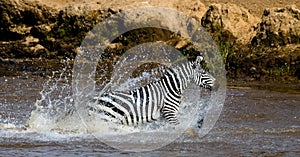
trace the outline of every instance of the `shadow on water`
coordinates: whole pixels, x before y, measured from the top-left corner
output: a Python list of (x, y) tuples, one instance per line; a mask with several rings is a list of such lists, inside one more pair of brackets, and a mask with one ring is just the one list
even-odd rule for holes
[[(18, 67), (9, 63), (5, 63), (1, 70), (0, 85), (0, 149), (0, 156), (21, 156), (25, 154), (29, 156), (33, 155), (54, 156), (58, 155), (63, 156), (83, 155), (84, 156), (159, 156), (215, 156), (226, 155), (235, 156), (239, 155), (246, 156), (299, 156), (300, 132), (300, 108), (299, 85), (282, 84), (282, 86), (278, 84), (246, 83), (230, 83), (227, 90), (227, 97), (221, 115), (214, 128), (204, 138), (199, 138), (195, 133), (194, 128), (190, 128), (187, 132), (174, 142), (164, 147), (154, 151), (141, 153), (123, 152), (110, 147), (102, 143), (92, 136), (87, 134), (71, 134), (67, 135), (56, 133), (45, 134), (24, 129), (27, 122), (30, 117), (31, 111), (35, 109), (34, 104), (36, 100), (40, 98), (40, 92), (43, 88), (43, 84), (47, 82), (49, 73), (46, 68), (32, 69), (37, 65), (29, 64), (27, 68)], [(53, 64), (52, 67), (59, 69), (61, 64)]]

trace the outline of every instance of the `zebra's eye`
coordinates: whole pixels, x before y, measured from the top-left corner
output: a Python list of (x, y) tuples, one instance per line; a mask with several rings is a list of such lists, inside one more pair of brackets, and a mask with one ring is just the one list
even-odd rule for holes
[(194, 64), (192, 64), (192, 68), (195, 69), (196, 69), (196, 65)]

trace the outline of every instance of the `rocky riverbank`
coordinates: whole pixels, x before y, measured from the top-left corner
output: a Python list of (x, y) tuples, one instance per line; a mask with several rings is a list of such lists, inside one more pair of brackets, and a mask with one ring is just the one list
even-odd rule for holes
[[(246, 77), (252, 80), (278, 79), (296, 81), (300, 80), (300, 8), (296, 5), (272, 8), (265, 8), (261, 16), (259, 16), (244, 8), (235, 4), (217, 4), (205, 5), (199, 1), (185, 0), (184, 1), (176, 0), (169, 2), (161, 2), (157, 0), (146, 1), (140, 0), (133, 1), (127, 0), (121, 2), (99, 1), (79, 2), (76, 0), (72, 3), (60, 3), (60, 5), (55, 5), (55, 1), (48, 2), (44, 1), (18, 0), (0, 1), (0, 63), (4, 71), (8, 65), (16, 64), (11, 60), (20, 59), (44, 58), (58, 60), (67, 58), (72, 59), (76, 56), (76, 49), (79, 47), (87, 32), (104, 19), (122, 10), (130, 8), (146, 6), (159, 6), (173, 8), (183, 12), (191, 16), (200, 21), (205, 28), (210, 32), (217, 44), (223, 56), (228, 74), (229, 78), (239, 78)], [(144, 35), (157, 33), (155, 40), (159, 41), (161, 40), (167, 43), (171, 40), (178, 40), (174, 43), (180, 43), (181, 38), (165, 39), (167, 35), (173, 35), (169, 33), (151, 30), (147, 30)], [(126, 43), (135, 43), (132, 38), (122, 38), (117, 45), (123, 46)], [(188, 45), (182, 44), (172, 45), (182, 49)], [(119, 50), (119, 46), (115, 50)]]

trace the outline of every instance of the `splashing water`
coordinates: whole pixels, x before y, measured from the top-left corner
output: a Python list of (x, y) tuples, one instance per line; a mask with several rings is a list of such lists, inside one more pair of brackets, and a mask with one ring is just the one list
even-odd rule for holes
[[(200, 88), (199, 93), (195, 93), (188, 91), (184, 91), (184, 99), (182, 104), (182, 108), (179, 112), (178, 118), (180, 122), (180, 125), (176, 126), (170, 124), (163, 119), (150, 123), (134, 127), (121, 125), (110, 121), (103, 121), (103, 116), (106, 115), (92, 113), (85, 115), (84, 122), (78, 113), (81, 111), (76, 111), (74, 97), (73, 99), (72, 87), (70, 79), (71, 73), (66, 67), (60, 71), (54, 72), (52, 77), (51, 77), (44, 83), (43, 88), (40, 92), (40, 99), (37, 100), (34, 105), (35, 109), (32, 111), (29, 119), (27, 125), (17, 129), (13, 124), (2, 125), (1, 128), (8, 130), (10, 129), (21, 130), (28, 132), (33, 132), (49, 136), (53, 139), (53, 135), (55, 138), (86, 134), (91, 134), (98, 138), (111, 143), (119, 143), (118, 147), (122, 149), (126, 149), (126, 145), (130, 144), (131, 146), (143, 144), (147, 147), (147, 144), (156, 142), (160, 140), (169, 140), (178, 137), (172, 137), (172, 130), (174, 134), (173, 136), (178, 136), (177, 130), (182, 131), (187, 130), (186, 126), (197, 123), (195, 117), (203, 117), (206, 110), (204, 104), (205, 99), (198, 100), (199, 104), (192, 104), (192, 100), (200, 96)], [(146, 78), (148, 80), (155, 78), (152, 72), (142, 72), (142, 75), (136, 78), (130, 78), (119, 86), (118, 90), (126, 89), (134, 87)], [(98, 89), (104, 87), (105, 83), (97, 86)], [(87, 102), (84, 103), (79, 105), (87, 106)], [(144, 136), (143, 141), (137, 137), (141, 137)], [(161, 136), (156, 136), (158, 132)], [(79, 108), (83, 110), (88, 108)], [(114, 140), (110, 140), (114, 137)]]
[(53, 72), (53, 75), (44, 83), (42, 91), (40, 93), (41, 98), (35, 102), (35, 110), (31, 111), (31, 116), (28, 123), (28, 129), (33, 130), (39, 132), (47, 132), (56, 131), (62, 133), (74, 132), (77, 133), (81, 133), (85, 130), (81, 126), (76, 123), (76, 117), (75, 113), (69, 116), (67, 115), (74, 110), (74, 102), (71, 90), (71, 86), (70, 77), (71, 75), (70, 70), (67, 69), (67, 65), (65, 69), (64, 67), (61, 71)]

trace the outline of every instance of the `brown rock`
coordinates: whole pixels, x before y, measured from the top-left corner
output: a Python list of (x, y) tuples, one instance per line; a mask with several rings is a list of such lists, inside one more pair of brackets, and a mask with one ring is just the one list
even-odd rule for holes
[(220, 32), (225, 32), (230, 33), (233, 37), (237, 39), (237, 41), (243, 44), (245, 44), (249, 43), (252, 36), (253, 36), (254, 30), (254, 26), (259, 22), (259, 18), (251, 14), (250, 13), (247, 9), (238, 6), (234, 4), (212, 4), (207, 11), (202, 19), (202, 24), (208, 31), (212, 33)]
[(259, 24), (257, 29), (256, 30), (257, 34), (256, 35), (252, 40), (252, 45), (256, 46), (261, 45), (265, 46), (274, 47), (281, 46), (289, 44), (295, 44), (300, 43), (300, 10), (295, 7), (297, 6), (288, 6), (284, 8), (273, 8), (264, 10), (262, 20)]

